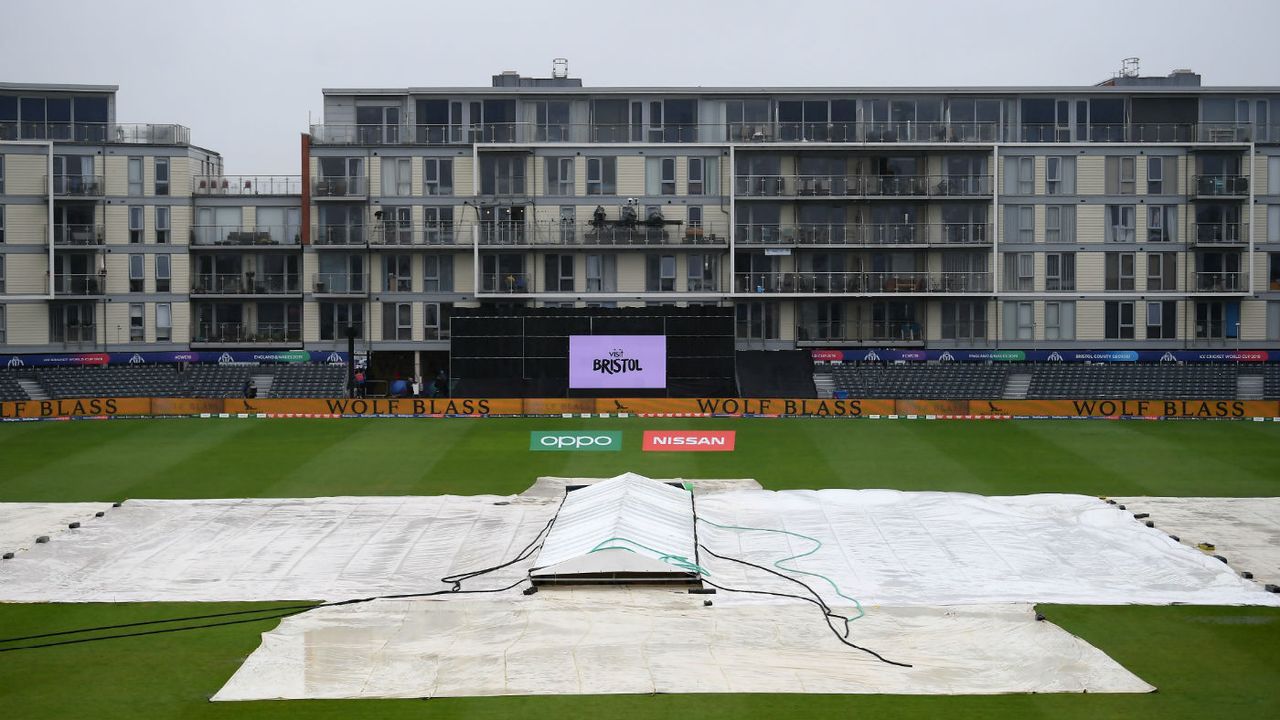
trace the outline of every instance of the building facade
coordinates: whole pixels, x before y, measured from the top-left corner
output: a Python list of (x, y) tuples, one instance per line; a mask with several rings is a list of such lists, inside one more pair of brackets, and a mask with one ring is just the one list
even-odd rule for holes
[(1280, 342), (1280, 120), (1280, 87), (1204, 88), (1193, 73), (1158, 78), (1120, 78), (1098, 86), (1001, 88), (586, 88), (574, 79), (496, 75), (491, 87), (324, 90), (324, 120), (301, 139), (299, 177), (225, 177), (218, 154), (191, 145), (185, 127), (116, 125), (113, 88), (0, 85), (0, 342), (5, 353), (161, 349), (345, 349), (350, 331), (361, 348), (378, 352), (447, 352), (453, 307), (717, 304), (736, 307), (739, 347), (1120, 348), (1262, 348)]

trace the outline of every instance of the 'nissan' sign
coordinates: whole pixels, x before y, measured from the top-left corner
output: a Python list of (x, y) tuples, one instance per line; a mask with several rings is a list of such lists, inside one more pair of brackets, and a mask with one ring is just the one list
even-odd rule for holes
[(643, 450), (662, 452), (724, 452), (733, 451), (735, 446), (735, 431), (645, 431), (643, 437)]

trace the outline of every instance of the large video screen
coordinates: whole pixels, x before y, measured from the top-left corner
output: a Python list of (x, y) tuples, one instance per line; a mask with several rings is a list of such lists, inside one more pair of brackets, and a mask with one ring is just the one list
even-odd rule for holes
[(572, 335), (569, 339), (569, 388), (574, 389), (659, 389), (667, 387), (666, 364), (667, 356), (666, 337), (662, 335)]

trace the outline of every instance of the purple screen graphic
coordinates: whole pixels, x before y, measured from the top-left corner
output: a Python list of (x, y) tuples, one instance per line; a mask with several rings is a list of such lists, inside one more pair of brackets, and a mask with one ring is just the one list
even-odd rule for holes
[(660, 389), (666, 387), (666, 337), (662, 335), (604, 335), (584, 336), (570, 336), (570, 389)]

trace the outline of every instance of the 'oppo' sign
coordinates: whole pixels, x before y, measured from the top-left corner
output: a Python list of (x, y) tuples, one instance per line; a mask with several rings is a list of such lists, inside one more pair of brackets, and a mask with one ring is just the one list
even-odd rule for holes
[(678, 452), (726, 452), (733, 451), (735, 446), (735, 431), (645, 431), (643, 438), (643, 451)]
[(620, 451), (622, 443), (622, 431), (596, 431), (592, 432), (572, 431), (532, 431), (530, 438), (530, 451), (592, 451), (597, 452)]

